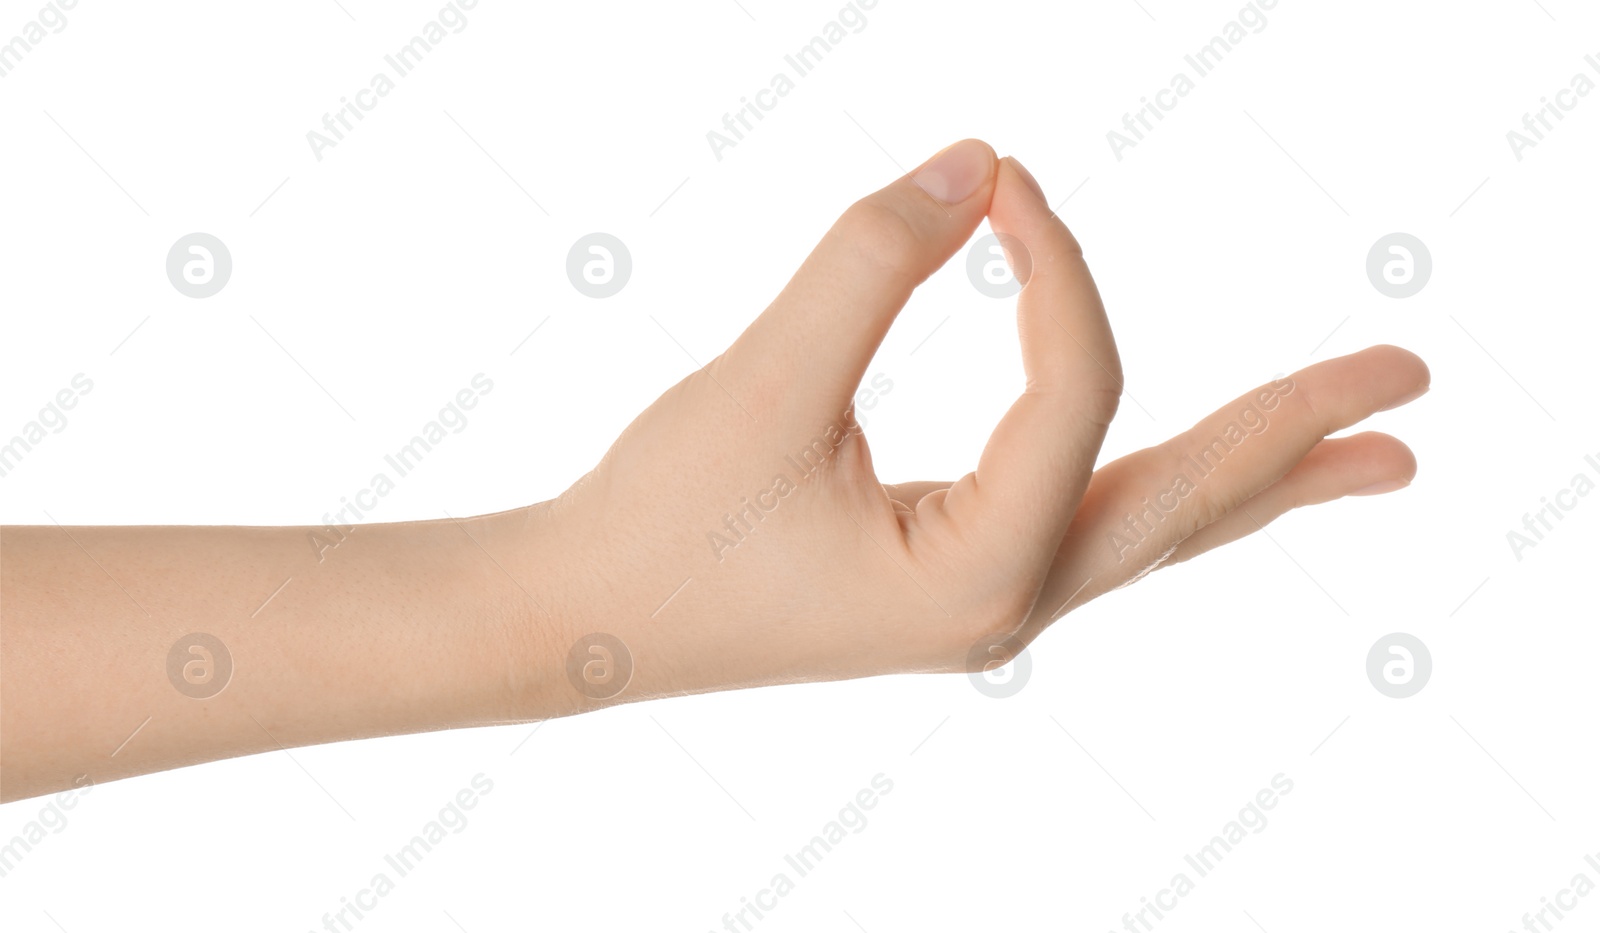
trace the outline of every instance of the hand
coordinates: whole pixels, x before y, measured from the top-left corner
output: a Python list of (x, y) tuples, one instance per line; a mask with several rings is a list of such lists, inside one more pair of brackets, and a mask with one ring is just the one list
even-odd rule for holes
[[(1248, 534), (1294, 506), (1400, 487), (1415, 474), (1415, 460), (1402, 442), (1375, 432), (1326, 441), (1326, 435), (1422, 394), (1430, 378), (1422, 361), (1406, 351), (1384, 346), (1316, 365), (1245, 395), (1182, 435), (1093, 471), (1123, 387), (1119, 358), (1107, 317), (1079, 246), (1023, 166), (968, 139), (847, 210), (772, 303), (726, 352), (666, 392), (630, 425), (598, 466), (557, 500), (541, 507), (541, 540), (561, 542), (559, 576), (568, 588), (561, 610), (535, 614), (534, 626), (560, 635), (542, 651), (557, 654), (581, 634), (601, 631), (622, 639), (632, 657), (632, 681), (616, 701), (729, 687), (912, 671), (952, 671), (1021, 647), (1072, 607), (1151, 571)], [(1021, 282), (1017, 317), (1027, 386), (995, 429), (974, 472), (952, 482), (880, 483), (852, 402), (876, 348), (915, 288), (964, 246), (986, 214)]]
[[(7, 526), (0, 572), (1, 801), (193, 763), (321, 742), (554, 716), (651, 696), (906, 671), (974, 670), (1009, 656), (1066, 610), (1150, 570), (1244, 536), (1291, 507), (1403, 486), (1416, 467), (1402, 443), (1378, 433), (1325, 441), (1326, 435), (1422, 394), (1429, 374), (1417, 357), (1389, 346), (1318, 364), (1246, 395), (1173, 441), (1092, 470), (1123, 387), (1116, 346), (1080, 249), (1021, 165), (969, 140), (849, 208), (775, 300), (725, 353), (666, 392), (625, 431), (599, 465), (556, 500), (493, 515), (336, 528), (195, 526), (103, 527)], [(975, 472), (953, 482), (879, 483), (851, 403), (874, 351), (914, 288), (960, 249), (987, 214), (1024, 286), (1017, 306), (1027, 386), (993, 433)], [(202, 693), (186, 688), (194, 632), (211, 638)], [(621, 640), (625, 653), (589, 650), (591, 632)], [(312, 541), (339, 540), (331, 556)]]

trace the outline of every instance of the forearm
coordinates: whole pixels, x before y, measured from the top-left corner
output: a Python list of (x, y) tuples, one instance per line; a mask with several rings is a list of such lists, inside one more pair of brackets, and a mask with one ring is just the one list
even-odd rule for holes
[[(569, 641), (553, 614), (562, 592), (540, 568), (522, 510), (469, 519), (353, 526), (338, 536), (306, 527), (7, 527), (0, 532), (0, 797), (9, 800), (58, 790), (85, 779), (97, 782), (210, 760), (314, 743), (559, 715), (579, 708), (562, 670)], [(193, 632), (214, 636), (222, 650), (189, 650)]]
[[(554, 501), (490, 516), (332, 530), (300, 528), (10, 528), (0, 547), (0, 800), (249, 752), (344, 739), (563, 715), (617, 702), (738, 687), (925, 671), (980, 673), (1014, 654), (1070, 608), (1146, 575), (1166, 558), (1185, 559), (1253, 532), (1295, 506), (1400, 488), (1416, 473), (1415, 456), (1397, 439), (1376, 433), (1328, 438), (1427, 389), (1428, 369), (1411, 353), (1387, 346), (1316, 364), (1288, 377), (1296, 390), (1256, 441), (1228, 443), (1270, 386), (1245, 395), (1171, 440), (1092, 470), (1123, 387), (1114, 338), (1081, 248), (1020, 164), (968, 139), (848, 209), (780, 294), (730, 348), (668, 390), (624, 431), (595, 468)], [(881, 485), (854, 409), (876, 398), (863, 384), (868, 364), (911, 289), (963, 248), (986, 216), (1016, 267), (1026, 388), (996, 428), (972, 472), (954, 480)], [(214, 635), (234, 665), (230, 676), (208, 681), (205, 656), (187, 652), (190, 633)], [(1186, 467), (1212, 442), (1230, 451), (1195, 485)], [(1131, 525), (1169, 485), (1181, 501), (1158, 522)]]

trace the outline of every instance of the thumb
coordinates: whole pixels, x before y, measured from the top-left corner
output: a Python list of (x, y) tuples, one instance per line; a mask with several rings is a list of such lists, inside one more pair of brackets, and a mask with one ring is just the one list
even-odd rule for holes
[(766, 387), (759, 395), (787, 412), (814, 412), (819, 404), (834, 412), (842, 409), (856, 390), (865, 370), (893, 320), (915, 289), (965, 244), (988, 211), (998, 172), (995, 151), (981, 140), (967, 139), (953, 144), (886, 187), (852, 204), (834, 224), (771, 305), (747, 328), (721, 360), (721, 369), (739, 383)]

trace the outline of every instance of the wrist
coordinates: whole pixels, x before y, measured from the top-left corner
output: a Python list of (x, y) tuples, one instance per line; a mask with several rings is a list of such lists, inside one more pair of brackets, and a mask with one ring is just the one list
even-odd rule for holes
[(573, 504), (564, 496), (525, 507), (461, 520), (462, 531), (470, 534), (476, 545), (464, 541), (494, 578), (468, 584), (486, 591), (475, 596), (485, 613), (498, 620), (500, 650), (493, 652), (492, 668), (506, 687), (498, 702), (503, 721), (531, 721), (570, 715), (641, 698), (637, 679), (636, 635), (628, 628), (626, 611), (627, 567), (603, 555), (605, 547), (593, 531), (594, 521), (573, 511)]
[[(677, 554), (667, 561), (654, 551), (663, 544), (607, 510), (608, 503), (587, 495), (581, 484), (563, 496), (525, 508), (480, 517), (487, 537), (503, 543), (511, 560), (501, 559), (526, 592), (501, 579), (517, 599), (508, 641), (508, 683), (513, 684), (510, 718), (527, 720), (566, 715), (649, 698), (722, 689), (736, 685), (721, 675), (712, 645), (729, 648), (726, 637), (713, 637), (717, 619), (703, 581), (691, 581), (690, 574), (705, 575)], [(663, 565), (681, 573), (676, 578)]]

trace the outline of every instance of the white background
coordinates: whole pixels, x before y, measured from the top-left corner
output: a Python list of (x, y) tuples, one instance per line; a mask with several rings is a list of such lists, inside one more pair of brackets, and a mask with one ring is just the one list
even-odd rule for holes
[[(964, 677), (896, 677), (636, 704), (559, 722), (301, 748), (98, 786), (0, 882), (0, 924), (8, 931), (315, 929), (478, 772), (494, 782), (471, 818), (356, 926), (359, 930), (716, 929), (879, 772), (895, 782), (878, 807), (757, 929), (825, 931), (1119, 926), (1279, 772), (1295, 789), (1157, 930), (1509, 930), (1568, 884), (1600, 846), (1594, 751), (1596, 495), (1518, 561), (1505, 536), (1600, 456), (1593, 404), (1598, 93), (1518, 161), (1505, 136), (1600, 53), (1600, 15), (1575, 0), (1505, 0), (1491, 4), (1284, 1), (1144, 141), (1117, 160), (1105, 136), (1239, 12), (1238, 2), (939, 3), (885, 0), (739, 144), (715, 158), (705, 136), (839, 12), (838, 0), (523, 5), (487, 0), (337, 146), (315, 159), (305, 136), (438, 12), (437, 2), (129, 5), (85, 0), (0, 83), (4, 347), (0, 432), (9, 437), (78, 372), (95, 382), (69, 420), (0, 482), (0, 520), (15, 523), (318, 523), (479, 371), (496, 384), (470, 420), (368, 517), (383, 522), (495, 511), (553, 496), (589, 468), (635, 413), (695, 366), (652, 317), (701, 362), (717, 354), (768, 301), (840, 209), (957, 138), (979, 135), (1033, 170), (1085, 246), (1117, 330), (1129, 393), (1103, 458), (1158, 442), (1272, 375), (1379, 342), (1410, 347), (1432, 367), (1432, 393), (1367, 425), (1405, 438), (1422, 464), (1410, 490), (1292, 513), (1259, 535), (1082, 607), (1035, 642), (1028, 686), (1007, 701), (982, 697)], [(955, 261), (907, 307), (873, 365), (895, 388), (865, 420), (886, 481), (959, 476), (1021, 383), (1011, 303), (978, 296)], [(564, 276), (567, 247), (595, 229), (621, 237), (633, 253), (634, 277), (616, 298), (585, 299)], [(1393, 701), (1367, 683), (1367, 648), (1390, 631), (1414, 632), (1432, 648), (1434, 677), (1417, 697)], [(215, 298), (186, 299), (165, 278), (167, 248), (194, 230), (218, 235), (233, 252), (234, 277)], [(1364, 274), (1368, 247), (1394, 230), (1420, 236), (1434, 256), (1432, 281), (1409, 300), (1382, 297)], [(44, 798), (0, 807), (0, 841), (36, 818)], [(38, 13), (38, 0), (4, 0), (0, 42)], [(1590, 895), (1556, 929), (1594, 929), (1600, 896)]]

